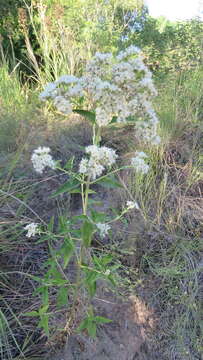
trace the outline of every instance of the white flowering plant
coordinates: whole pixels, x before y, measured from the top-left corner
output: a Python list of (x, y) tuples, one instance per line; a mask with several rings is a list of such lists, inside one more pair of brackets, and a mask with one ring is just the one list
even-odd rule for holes
[[(49, 336), (49, 322), (50, 312), (49, 293), (52, 286), (57, 286), (57, 307), (69, 305), (69, 327), (73, 319), (78, 298), (85, 295), (88, 300), (89, 308), (86, 316), (78, 328), (79, 332), (86, 329), (91, 336), (96, 336), (96, 325), (110, 321), (100, 316), (94, 316), (93, 310), (91, 306), (91, 299), (95, 296), (98, 279), (103, 279), (114, 285), (116, 284), (115, 276), (118, 265), (113, 264), (113, 258), (109, 253), (102, 256), (96, 256), (92, 248), (92, 243), (94, 236), (98, 236), (102, 239), (110, 236), (112, 224), (120, 219), (129, 211), (139, 211), (139, 205), (132, 196), (123, 209), (117, 216), (97, 212), (92, 205), (95, 192), (95, 184), (113, 187), (123, 187), (117, 180), (116, 176), (122, 169), (131, 168), (144, 176), (149, 171), (148, 156), (142, 151), (136, 152), (128, 166), (116, 167), (118, 156), (116, 150), (105, 146), (101, 146), (101, 132), (103, 127), (123, 126), (127, 123), (135, 123), (135, 130), (144, 141), (149, 141), (156, 146), (159, 142), (157, 131), (158, 121), (150, 100), (157, 94), (152, 79), (152, 75), (144, 63), (141, 51), (136, 47), (132, 46), (116, 55), (96, 53), (95, 57), (87, 64), (84, 75), (80, 78), (70, 75), (63, 75), (53, 83), (49, 83), (40, 95), (41, 100), (51, 100), (58, 111), (68, 115), (74, 112), (81, 114), (92, 124), (93, 132), (92, 143), (85, 148), (85, 155), (77, 166), (77, 171), (74, 171), (74, 158), (69, 159), (64, 168), (60, 167), (60, 162), (53, 160), (50, 148), (46, 147), (40, 147), (33, 152), (31, 159), (34, 169), (41, 175), (47, 167), (62, 172), (67, 175), (67, 181), (51, 196), (56, 197), (64, 193), (76, 193), (81, 196), (82, 204), (82, 214), (71, 218), (59, 216), (58, 228), (54, 230), (53, 218), (47, 226), (33, 223), (26, 225), (25, 229), (28, 237), (41, 235), (40, 241), (48, 241), (50, 252), (50, 257), (46, 264), (47, 271), (42, 279), (38, 278), (40, 284), (36, 291), (41, 294), (42, 306), (38, 311), (33, 311), (28, 315), (41, 317), (39, 324)], [(71, 261), (76, 262), (76, 274), (72, 278), (68, 276), (68, 271)], [(83, 98), (92, 110), (77, 109), (77, 103), (82, 103)], [(60, 248), (55, 244), (62, 241)]]

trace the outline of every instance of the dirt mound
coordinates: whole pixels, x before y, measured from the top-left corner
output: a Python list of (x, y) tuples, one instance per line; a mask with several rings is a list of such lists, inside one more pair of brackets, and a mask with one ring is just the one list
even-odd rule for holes
[[(116, 360), (114, 359), (123, 360), (145, 359), (149, 350), (148, 341), (148, 332), (153, 329), (155, 325), (153, 311), (148, 309), (144, 303), (135, 296), (131, 296), (126, 302), (121, 302), (121, 300), (112, 296), (109, 291), (105, 291), (102, 298), (96, 298), (93, 305), (96, 306), (97, 314), (107, 317), (113, 321), (98, 328), (96, 339), (92, 339), (84, 334), (79, 334), (70, 336), (63, 351), (60, 355), (54, 355), (51, 360)], [(150, 355), (150, 360), (154, 360), (153, 359), (153, 354)], [(157, 359), (157, 353), (155, 358), (154, 359)]]

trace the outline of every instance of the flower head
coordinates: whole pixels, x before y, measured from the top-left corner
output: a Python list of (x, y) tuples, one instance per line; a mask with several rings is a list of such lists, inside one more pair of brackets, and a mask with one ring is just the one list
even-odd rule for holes
[(65, 97), (61, 96), (56, 96), (54, 100), (54, 104), (56, 107), (60, 112), (65, 114), (68, 115), (72, 113), (72, 106), (71, 104)]
[(56, 165), (56, 162), (51, 158), (53, 157), (49, 154), (50, 152), (50, 148), (48, 147), (37, 147), (39, 148), (35, 149), (32, 155), (31, 160), (33, 164), (35, 171), (41, 174), (46, 167), (51, 167), (49, 168), (55, 169)]
[(117, 156), (116, 152), (112, 149), (104, 146), (100, 147), (96, 145), (91, 145), (86, 147), (86, 153), (90, 155), (89, 159), (87, 159), (83, 158), (80, 163), (79, 168), (79, 172), (85, 175), (90, 176), (93, 180), (100, 176), (105, 169), (105, 167), (110, 167), (115, 163)]
[(146, 174), (149, 170), (150, 167), (149, 166), (145, 161), (148, 157), (144, 152), (137, 152), (135, 157), (131, 159), (131, 163), (133, 167), (134, 167), (136, 171), (142, 173), (142, 174)]
[(63, 75), (59, 77), (57, 81), (56, 79), (56, 84), (64, 84), (62, 83), (67, 84), (76, 83), (78, 80), (78, 78), (73, 75)]
[(38, 226), (39, 225), (35, 223), (31, 223), (27, 225), (24, 228), (26, 231), (27, 229), (27, 233), (26, 235), (29, 239), (31, 236), (35, 236), (35, 235), (40, 233), (40, 231)]
[(126, 205), (127, 207), (127, 209), (134, 209), (134, 208), (138, 210), (139, 210), (139, 206), (137, 202), (135, 201), (127, 201)]
[(96, 110), (96, 122), (99, 127), (107, 126), (111, 121), (112, 118), (112, 114), (108, 113), (109, 112), (100, 107), (97, 107)]
[(48, 83), (45, 87), (44, 90), (44, 91), (41, 92), (39, 96), (39, 97), (41, 100), (45, 100), (49, 98), (54, 98), (57, 94), (57, 87), (55, 83), (53, 82)]
[(108, 235), (109, 230), (111, 229), (110, 225), (103, 223), (97, 223), (96, 225), (100, 233), (100, 235), (103, 239), (106, 235)]

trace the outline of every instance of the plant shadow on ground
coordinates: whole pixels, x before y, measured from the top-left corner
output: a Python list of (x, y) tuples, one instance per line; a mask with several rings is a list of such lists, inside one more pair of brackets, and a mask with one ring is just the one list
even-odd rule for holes
[[(69, 329), (64, 330), (69, 313), (65, 308), (59, 313), (55, 306), (55, 292), (51, 293), (52, 310), (55, 314), (55, 320), (51, 325), (54, 334), (48, 342), (42, 331), (37, 328), (35, 319), (23, 316), (23, 313), (33, 310), (39, 306), (39, 295), (31, 296), (37, 284), (32, 276), (40, 276), (44, 271), (43, 264), (49, 255), (46, 243), (37, 243), (37, 239), (27, 240), (22, 227), (31, 220), (48, 222), (54, 214), (56, 227), (58, 216), (79, 211), (81, 206), (76, 195), (51, 199), (49, 195), (68, 179), (50, 171), (43, 177), (36, 177), (31, 168), (30, 153), (37, 145), (48, 145), (52, 147), (54, 158), (62, 160), (63, 165), (74, 153), (77, 164), (81, 158), (85, 146), (89, 144), (90, 132), (88, 125), (78, 117), (74, 117), (69, 123), (53, 121), (40, 137), (34, 136), (24, 151), (20, 153), (14, 165), (3, 169), (2, 173), (1, 212), (1, 296), (0, 331), (2, 340), (0, 349), (1, 359), (43, 359), (56, 349), (66, 345), (62, 355), (58, 349), (52, 359), (97, 359), (152, 360), (158, 357), (163, 360), (175, 359), (180, 360), (201, 360), (201, 326), (200, 322), (201, 304), (201, 291), (202, 247), (201, 243), (203, 212), (201, 166), (201, 126), (191, 124), (182, 129), (180, 136), (164, 145), (159, 151), (150, 149), (152, 161), (152, 170), (145, 180), (135, 178), (133, 174), (126, 172), (121, 175), (121, 179), (139, 203), (141, 212), (133, 211), (113, 230), (113, 236), (104, 244), (95, 243), (96, 252), (104, 248), (115, 255), (121, 266), (119, 273), (123, 285), (115, 292), (106, 290), (104, 285), (100, 283), (95, 306), (100, 314), (112, 318), (112, 323), (99, 328), (97, 341), (90, 341), (85, 334), (69, 336)], [(127, 133), (112, 133), (110, 138), (104, 133), (103, 140), (104, 144), (113, 146), (114, 142), (126, 161), (126, 153), (133, 151), (133, 137), (129, 128)], [(117, 191), (99, 189), (102, 203), (119, 210), (128, 197), (125, 189)], [(81, 304), (77, 304), (76, 321), (81, 317)], [(127, 135), (128, 141), (123, 142)]]

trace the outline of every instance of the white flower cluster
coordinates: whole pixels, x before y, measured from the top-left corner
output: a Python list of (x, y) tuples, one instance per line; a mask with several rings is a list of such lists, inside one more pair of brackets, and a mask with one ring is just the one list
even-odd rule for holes
[(117, 156), (117, 155), (113, 149), (106, 147), (105, 146), (101, 147), (95, 145), (91, 145), (86, 147), (86, 153), (89, 154), (89, 159), (85, 158), (82, 159), (79, 166), (79, 173), (83, 174), (89, 177), (95, 181), (96, 177), (100, 176), (105, 169), (105, 167), (110, 167), (115, 163)]
[(109, 230), (111, 229), (110, 225), (103, 223), (97, 223), (96, 225), (100, 233), (100, 236), (103, 238), (108, 235)]
[(132, 45), (125, 50), (126, 51), (121, 51), (117, 57), (118, 60), (122, 60), (128, 57), (129, 56), (138, 54), (142, 51), (137, 47)]
[(152, 121), (141, 121), (141, 120), (137, 122), (135, 126), (136, 134), (142, 141), (146, 143), (150, 143), (152, 145), (158, 145), (161, 143), (161, 139), (159, 135), (157, 135), (157, 123)]
[(109, 276), (111, 273), (110, 269), (107, 269), (104, 274), (105, 276)]
[(60, 95), (55, 97), (53, 102), (56, 107), (60, 112), (65, 114), (67, 115), (72, 113), (72, 106), (70, 102), (63, 97), (63, 96)]
[(72, 113), (72, 98), (76, 97), (80, 97), (83, 96), (83, 88), (80, 83), (81, 81), (82, 80), (72, 75), (64, 75), (60, 77), (54, 82), (48, 83), (45, 87), (44, 91), (40, 93), (39, 98), (44, 101), (48, 99), (52, 99), (55, 107), (62, 113), (68, 115)]
[(135, 157), (131, 159), (131, 163), (133, 167), (134, 167), (136, 171), (141, 173), (142, 174), (146, 174), (148, 172), (150, 167), (149, 166), (145, 161), (148, 157), (144, 152), (136, 152)]
[(49, 168), (55, 169), (56, 165), (56, 162), (55, 162), (50, 154), (50, 148), (46, 147), (37, 147), (39, 148), (35, 149), (32, 155), (31, 160), (33, 164), (35, 171), (41, 174), (46, 167), (51, 167)]
[(152, 145), (159, 145), (161, 141), (161, 138), (157, 134), (159, 121), (154, 110), (151, 105), (151, 104), (146, 97), (145, 94), (139, 94), (138, 97), (140, 97), (142, 102), (143, 107), (145, 110), (147, 115), (147, 119), (137, 121), (135, 126), (136, 134), (143, 142), (148, 142)]
[(84, 76), (78, 78), (72, 75), (64, 75), (54, 82), (47, 85), (39, 97), (43, 100), (51, 98), (58, 110), (65, 114), (70, 114), (72, 110), (72, 103), (75, 97), (80, 98), (85, 95), (90, 103), (91, 103), (96, 114), (96, 122), (99, 127), (108, 126), (113, 117), (117, 118), (117, 122), (125, 122), (129, 119), (141, 119), (147, 121), (147, 130), (138, 122), (136, 129), (141, 137), (146, 141), (151, 141), (158, 144), (157, 131), (157, 126), (158, 120), (151, 103), (152, 98), (157, 95), (153, 82), (151, 73), (145, 64), (140, 49), (135, 46), (131, 46), (124, 51), (122, 51), (115, 57), (110, 53), (96, 53), (93, 59), (87, 64)]
[(51, 82), (52, 83), (48, 83), (45, 87), (44, 91), (40, 93), (39, 98), (43, 101), (44, 101), (49, 98), (53, 98), (54, 99), (58, 94), (57, 89), (57, 85), (55, 83)]
[(24, 228), (26, 231), (27, 229), (27, 233), (26, 235), (29, 239), (31, 236), (35, 236), (35, 235), (40, 233), (40, 231), (38, 226), (39, 225), (35, 223), (31, 223), (27, 225)]
[(153, 111), (150, 100), (157, 94), (152, 79), (152, 75), (144, 63), (140, 50), (136, 46), (132, 46), (124, 51), (120, 52), (115, 59), (111, 54), (97, 54), (92, 61), (89, 62), (86, 68), (86, 73), (83, 79), (83, 84), (96, 109), (96, 121), (99, 126), (106, 126), (110, 123), (113, 116), (117, 117), (117, 122), (125, 122), (129, 117), (133, 118), (138, 117), (147, 118), (149, 115), (144, 102), (148, 101), (150, 104), (150, 110)]
[(137, 202), (135, 201), (127, 201), (126, 205), (128, 210), (132, 209), (136, 209), (139, 210), (139, 206)]

